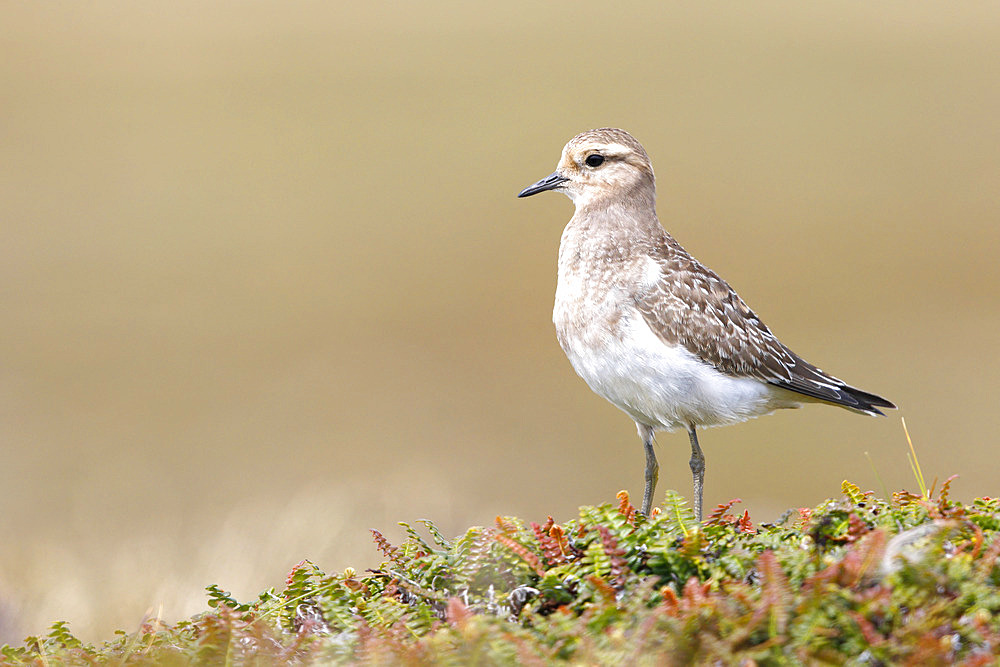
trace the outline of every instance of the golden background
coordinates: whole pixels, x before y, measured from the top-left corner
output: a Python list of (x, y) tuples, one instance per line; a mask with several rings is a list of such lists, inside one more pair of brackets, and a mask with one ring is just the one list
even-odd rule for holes
[[(573, 208), (557, 194), (517, 201), (518, 190), (553, 171), (563, 143), (579, 131), (606, 124), (627, 128), (645, 144), (658, 174), (660, 218), (690, 251), (729, 280), (786, 344), (822, 368), (900, 404), (928, 478), (959, 473), (955, 496), (996, 495), (1000, 316), (1000, 8), (994, 3), (545, 3), (113, 2), (3, 3), (0, 25), (0, 641), (16, 641), (64, 618), (84, 637), (107, 638), (114, 627), (134, 629), (147, 609), (174, 620), (204, 609), (203, 586), (216, 582), (244, 599), (274, 584), (302, 557), (329, 571), (380, 562), (366, 529), (376, 526), (398, 541), (394, 521), (430, 517), (449, 535), (502, 514), (569, 520), (581, 504), (611, 501), (621, 487), (640, 495), (644, 458), (631, 421), (578, 380), (558, 347), (550, 321), (559, 235)], [(914, 488), (898, 413), (876, 420), (821, 406), (703, 433), (707, 465), (706, 507), (740, 496), (758, 522), (836, 494), (844, 477), (883, 493), (865, 451), (889, 489)], [(687, 437), (660, 434), (661, 486), (690, 494)]]

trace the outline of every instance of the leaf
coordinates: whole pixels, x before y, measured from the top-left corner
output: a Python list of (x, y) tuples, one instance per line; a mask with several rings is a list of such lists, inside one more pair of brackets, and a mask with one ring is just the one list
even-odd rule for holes
[(615, 602), (617, 595), (617, 591), (606, 581), (598, 575), (594, 574), (586, 575), (586, 579), (607, 602)]
[(447, 621), (455, 627), (460, 630), (464, 628), (472, 616), (471, 612), (459, 597), (451, 597), (448, 601), (446, 615)]
[(370, 529), (377, 547), (387, 559), (388, 558), (395, 564), (402, 567), (403, 563), (399, 549), (391, 545), (381, 532), (375, 529)]
[(686, 499), (675, 491), (667, 490), (664, 505), (664, 520), (670, 525), (676, 526), (687, 536), (699, 523), (695, 517), (692, 510), (688, 507)]
[(531, 525), (535, 538), (542, 552), (542, 556), (545, 562), (550, 566), (558, 565), (567, 561), (567, 553), (564, 547), (564, 532), (562, 541), (556, 538), (553, 533), (558, 534), (555, 530), (555, 526), (551, 515), (544, 526), (540, 526), (532, 521)]
[(784, 634), (787, 626), (792, 597), (792, 592), (790, 584), (773, 551), (768, 549), (762, 552), (758, 560), (758, 568), (761, 573), (762, 582), (761, 587), (761, 597), (763, 604), (763, 608), (769, 616), (769, 636)]
[(610, 561), (610, 567), (609, 576), (619, 589), (624, 585), (627, 571), (627, 565), (625, 559), (626, 551), (621, 548), (609, 529), (605, 526), (601, 525), (596, 527), (600, 535), (603, 549)]
[(846, 480), (844, 480), (841, 485), (841, 489), (844, 494), (853, 504), (857, 505), (865, 501), (865, 497), (858, 486)]
[(545, 571), (537, 554), (533, 553), (526, 547), (505, 534), (496, 534), (495, 540), (517, 555), (526, 563), (540, 576), (544, 576)]
[(445, 549), (451, 549), (453, 545), (452, 541), (447, 539), (439, 530), (431, 520), (424, 519), (417, 520), (425, 526), (437, 545)]
[(629, 494), (627, 490), (621, 490), (615, 495), (619, 502), (618, 512), (625, 517), (625, 521), (629, 524), (634, 525), (635, 521), (636, 509), (630, 502)]
[(942, 507), (948, 500), (951, 484), (955, 479), (959, 478), (959, 474), (953, 474), (946, 479), (942, 485), (939, 494), (939, 503)]
[(413, 545), (417, 547), (417, 554), (428, 554), (435, 551), (424, 539), (421, 535), (414, 530), (407, 522), (400, 521), (396, 523), (402, 527), (403, 527)]
[(742, 502), (740, 498), (735, 498), (725, 503), (717, 505), (716, 509), (711, 513), (705, 523), (707, 525), (721, 525), (735, 523), (736, 519), (734, 516), (725, 514), (736, 504)]

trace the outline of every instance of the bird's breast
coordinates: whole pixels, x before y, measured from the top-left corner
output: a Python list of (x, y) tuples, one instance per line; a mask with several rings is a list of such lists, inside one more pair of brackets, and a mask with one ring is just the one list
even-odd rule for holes
[(605, 262), (562, 248), (553, 317), (559, 343), (576, 371), (594, 391), (627, 413), (638, 422), (657, 428), (674, 428), (692, 424), (705, 426), (732, 423), (792, 405), (777, 404), (770, 388), (758, 380), (727, 376), (681, 346), (667, 343), (654, 334), (635, 304), (635, 292), (647, 283), (650, 267), (647, 258)]
[(561, 253), (553, 314), (553, 320), (560, 344), (568, 355), (575, 348), (584, 347), (593, 348), (603, 346), (608, 340), (620, 337), (622, 321), (629, 296), (621, 284), (621, 263)]

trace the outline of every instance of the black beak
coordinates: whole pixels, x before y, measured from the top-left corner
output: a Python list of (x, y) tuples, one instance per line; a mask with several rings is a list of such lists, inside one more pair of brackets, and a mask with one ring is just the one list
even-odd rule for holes
[(558, 188), (561, 184), (570, 179), (564, 177), (557, 172), (555, 172), (550, 175), (542, 179), (521, 191), (517, 196), (520, 198), (527, 197), (541, 192)]

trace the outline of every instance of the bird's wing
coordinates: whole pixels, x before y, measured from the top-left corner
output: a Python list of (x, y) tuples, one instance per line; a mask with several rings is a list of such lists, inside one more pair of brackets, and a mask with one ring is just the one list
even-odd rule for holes
[(875, 395), (860, 391), (829, 375), (800, 358), (778, 340), (728, 283), (672, 242), (654, 259), (660, 266), (661, 280), (648, 282), (633, 297), (647, 324), (661, 340), (671, 345), (680, 345), (703, 361), (731, 376), (748, 376), (800, 394), (871, 414), (882, 414), (873, 406), (894, 407), (891, 403)]

